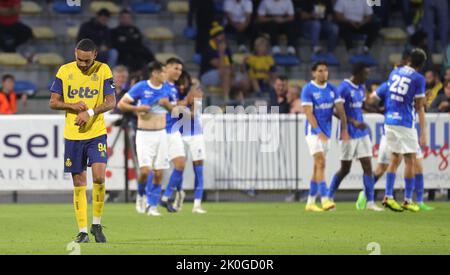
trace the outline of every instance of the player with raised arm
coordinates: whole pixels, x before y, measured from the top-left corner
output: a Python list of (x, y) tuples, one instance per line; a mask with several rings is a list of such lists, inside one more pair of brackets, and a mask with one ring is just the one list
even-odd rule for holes
[[(312, 68), (313, 80), (304, 86), (301, 97), (307, 119), (305, 134), (310, 153), (314, 159), (314, 165), (312, 178), (310, 183), (310, 187), (308, 199), (306, 206), (306, 211), (320, 212), (334, 209), (336, 204), (328, 198), (328, 191), (325, 179), (325, 175), (326, 155), (329, 149), (332, 126), (332, 120), (335, 107), (338, 115), (341, 121), (341, 138), (344, 142), (348, 142), (350, 138), (347, 129), (347, 121), (343, 104), (343, 99), (339, 97), (337, 90), (334, 86), (328, 83), (328, 64), (325, 62), (316, 62)], [(316, 197), (318, 192), (320, 193), (322, 202), (322, 208), (316, 205)]]
[(66, 110), (64, 135), (65, 141), (65, 150), (64, 154), (65, 166), (64, 171), (72, 174), (74, 189), (74, 196), (73, 200), (79, 232), (74, 242), (81, 243), (89, 242), (87, 227), (87, 198), (86, 194), (87, 182), (87, 175), (86, 170), (87, 166), (92, 166), (93, 186), (92, 196), (93, 210), (93, 220), (90, 232), (93, 234), (97, 243), (103, 243), (107, 241), (102, 229), (101, 218), (103, 214), (105, 194), (105, 176), (107, 160), (107, 133), (103, 113), (113, 109), (116, 103), (115, 96), (115, 88), (112, 78), (112, 73), (108, 65), (95, 60), (97, 56), (97, 47), (93, 41), (88, 39), (83, 39), (76, 44), (75, 55), (76, 61), (61, 66), (50, 89), (52, 93), (49, 105), (52, 110)]
[[(159, 62), (153, 62), (148, 65), (150, 79), (139, 82), (126, 93), (117, 106), (124, 112), (136, 112), (138, 116), (138, 127), (136, 135), (136, 149), (140, 169), (139, 184), (145, 184), (147, 193), (146, 207), (139, 212), (146, 213), (150, 216), (159, 216), (161, 215), (157, 208), (161, 193), (161, 183), (163, 174), (163, 170), (169, 168), (166, 124), (166, 117), (167, 111), (172, 109), (169, 99), (169, 93), (164, 86), (163, 65)], [(137, 102), (137, 105), (132, 105), (133, 102)]]

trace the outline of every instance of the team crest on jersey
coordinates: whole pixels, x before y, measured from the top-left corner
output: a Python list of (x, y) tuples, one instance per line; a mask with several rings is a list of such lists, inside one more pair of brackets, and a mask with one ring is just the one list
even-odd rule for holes
[(333, 98), (334, 100), (335, 96), (335, 92), (331, 92), (330, 94), (331, 98)]
[(66, 168), (67, 167), (71, 167), (72, 166), (72, 162), (71, 162), (70, 158), (68, 158), (65, 163)]
[(69, 80), (73, 80), (74, 77), (73, 74), (69, 74), (68, 79)]
[(99, 79), (99, 78), (95, 72), (91, 77), (91, 81), (98, 81)]
[(314, 98), (317, 100), (321, 98), (321, 93), (313, 93)]

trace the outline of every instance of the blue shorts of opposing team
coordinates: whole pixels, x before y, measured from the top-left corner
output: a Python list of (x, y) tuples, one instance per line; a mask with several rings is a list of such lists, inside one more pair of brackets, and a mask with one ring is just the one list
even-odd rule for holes
[(90, 166), (95, 163), (107, 163), (107, 135), (103, 135), (96, 138), (87, 140), (69, 140), (65, 139), (64, 168), (64, 172), (69, 173), (80, 173), (86, 170), (87, 166), (91, 167)]

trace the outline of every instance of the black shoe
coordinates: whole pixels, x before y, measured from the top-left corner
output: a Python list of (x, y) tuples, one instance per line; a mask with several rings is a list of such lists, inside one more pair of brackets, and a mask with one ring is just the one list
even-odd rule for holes
[(92, 225), (90, 232), (93, 236), (94, 235), (96, 243), (106, 243), (107, 241), (105, 236), (102, 231), (103, 228), (102, 225), (94, 225), (96, 224)]
[(175, 208), (173, 208), (172, 204), (168, 203), (170, 202), (165, 201), (161, 201), (160, 204), (162, 207), (166, 208), (169, 213), (173, 213), (177, 212)]
[(84, 232), (80, 232), (77, 236), (75, 242), (76, 243), (89, 243), (89, 238), (88, 234)]

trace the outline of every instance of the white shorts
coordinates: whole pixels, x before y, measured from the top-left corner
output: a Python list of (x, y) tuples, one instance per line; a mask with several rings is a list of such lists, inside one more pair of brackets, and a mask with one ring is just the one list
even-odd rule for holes
[(169, 134), (168, 135), (168, 152), (169, 160), (172, 160), (178, 157), (184, 157), (186, 156), (185, 151), (183, 140), (181, 133), (177, 131), (177, 132)]
[(360, 159), (374, 156), (372, 155), (372, 143), (368, 135), (361, 138), (353, 139), (346, 142), (340, 141), (339, 140), (339, 144), (341, 149), (341, 161), (350, 161), (354, 159)]
[(311, 156), (317, 155), (315, 154), (319, 153), (323, 153), (326, 155), (329, 150), (330, 146), (330, 140), (328, 140), (328, 142), (323, 143), (325, 142), (320, 141), (317, 135), (308, 135), (305, 137)]
[[(387, 142), (386, 137), (384, 134), (381, 138), (378, 153), (378, 163), (388, 165), (390, 164), (391, 156), (392, 152), (387, 148)], [(422, 149), (421, 149), (419, 145), (418, 148), (416, 155), (416, 159), (423, 159), (424, 157)]]
[(192, 136), (184, 136), (183, 139), (187, 146), (192, 156), (192, 160), (194, 161), (205, 160), (206, 156), (206, 149), (204, 137), (203, 135), (196, 135)]
[(389, 150), (394, 153), (403, 154), (408, 154), (417, 153), (419, 149), (418, 135), (416, 129), (399, 126), (385, 125), (386, 144)]
[(163, 130), (148, 131), (142, 130), (137, 130), (136, 135), (136, 148), (139, 166), (140, 168), (145, 167), (150, 167), (151, 169), (160, 170), (167, 169), (171, 166), (169, 165), (168, 152), (168, 142), (167, 133), (165, 129)]

